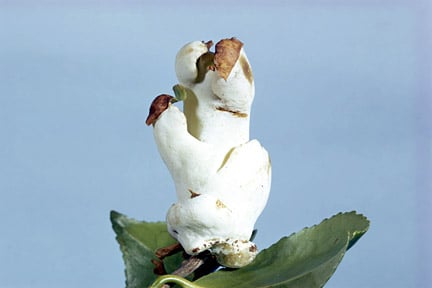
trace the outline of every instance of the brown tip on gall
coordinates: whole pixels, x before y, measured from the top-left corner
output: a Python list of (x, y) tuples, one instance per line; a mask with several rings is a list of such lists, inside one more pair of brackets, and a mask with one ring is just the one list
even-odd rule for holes
[(193, 191), (190, 189), (187, 190), (191, 193), (190, 197), (191, 199), (197, 197), (201, 195), (200, 193), (197, 193)]
[(146, 125), (150, 125), (154, 124), (158, 117), (168, 108), (171, 101), (175, 97), (165, 94), (161, 94), (154, 99), (151, 105), (149, 110), (149, 114), (146, 120)]
[(226, 81), (231, 72), (240, 55), (240, 52), (243, 46), (243, 43), (234, 37), (230, 39), (224, 39), (220, 41), (216, 44), (215, 51), (215, 56), (214, 61), (216, 69), (220, 77), (221, 77)]

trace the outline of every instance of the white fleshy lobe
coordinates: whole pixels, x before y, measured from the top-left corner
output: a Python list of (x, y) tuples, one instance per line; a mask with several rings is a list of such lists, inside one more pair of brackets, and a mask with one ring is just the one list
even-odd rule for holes
[(254, 93), (253, 81), (245, 73), (243, 60), (249, 65), (243, 49), (227, 80), (220, 77), (216, 71), (208, 71), (203, 82), (197, 84), (192, 80), (196, 78), (196, 62), (200, 55), (209, 51), (203, 42), (196, 41), (188, 44), (181, 49), (176, 58), (176, 73), (181, 84), (193, 90), (196, 98), (193, 103), (185, 101), (185, 111), (190, 104), (188, 112), (184, 114), (172, 104), (159, 117), (154, 125), (154, 136), (160, 153), (174, 180), (178, 201), (172, 205), (167, 214), (168, 232), (179, 241), (188, 254), (194, 255), (209, 249), (222, 265), (235, 268), (245, 266), (253, 260), (257, 252), (256, 245), (249, 241), (256, 221), (266, 204), (270, 190), (271, 178), (271, 166), (268, 153), (257, 140), (249, 140), (249, 115)]
[(189, 84), (194, 82), (198, 74), (196, 63), (197, 59), (204, 53), (208, 52), (208, 47), (204, 42), (200, 41), (195, 41), (185, 45), (177, 54), (175, 64), (175, 69), (177, 77), (180, 83), (185, 84)]

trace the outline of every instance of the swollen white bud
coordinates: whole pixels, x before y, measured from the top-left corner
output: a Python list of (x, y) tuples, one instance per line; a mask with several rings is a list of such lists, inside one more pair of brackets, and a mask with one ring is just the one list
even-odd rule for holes
[(271, 166), (268, 153), (257, 140), (249, 141), (249, 122), (250, 110), (254, 95), (254, 83), (249, 63), (240, 41), (233, 38), (217, 42), (215, 54), (208, 51), (211, 42), (205, 43), (197, 41), (185, 45), (179, 52), (176, 58), (176, 73), (181, 85), (174, 89), (184, 101), (184, 113), (170, 103), (166, 105), (166, 97), (162, 102), (164, 111), (154, 117), (154, 136), (160, 153), (172, 176), (175, 183), (178, 202), (172, 205), (167, 214), (168, 232), (179, 241), (188, 254), (194, 255), (209, 249), (223, 266), (237, 268), (247, 265), (255, 258), (257, 251), (255, 244), (249, 241), (256, 221), (266, 204), (270, 190), (271, 178)]

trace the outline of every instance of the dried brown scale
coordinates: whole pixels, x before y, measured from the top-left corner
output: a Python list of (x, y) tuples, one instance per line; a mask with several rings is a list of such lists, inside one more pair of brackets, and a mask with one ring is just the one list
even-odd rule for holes
[(148, 125), (152, 125), (158, 118), (169, 106), (169, 105), (174, 98), (175, 97), (165, 94), (161, 94), (154, 99), (151, 105), (149, 110), (149, 114), (146, 120), (146, 124)]
[(197, 193), (189, 189), (190, 194), (191, 193), (190, 197), (191, 199), (197, 197), (201, 195), (200, 193)]
[(182, 277), (186, 277), (193, 273), (194, 271), (204, 263), (204, 260), (194, 256), (193, 256), (188, 259), (183, 261), (180, 268), (174, 271), (172, 274), (177, 275)]
[(183, 249), (180, 243), (175, 243), (168, 246), (160, 248), (155, 252), (156, 257), (160, 259), (161, 260), (163, 260), (165, 257), (173, 255), (183, 250)]
[[(200, 267), (204, 264), (204, 260), (200, 258), (193, 256), (183, 261), (181, 265), (178, 269), (171, 273), (171, 274), (180, 276), (181, 277), (186, 277), (190, 275)], [(170, 286), (169, 284), (165, 284), (161, 287), (164, 288), (169, 288)]]
[(240, 52), (243, 46), (242, 42), (235, 38), (229, 39), (224, 39), (220, 41), (216, 44), (215, 50), (214, 63), (219, 76), (226, 80), (229, 76), (232, 70), (240, 55)]
[(164, 267), (163, 262), (158, 260), (152, 259), (151, 261), (154, 266), (153, 273), (157, 275), (166, 275), (167, 273)]

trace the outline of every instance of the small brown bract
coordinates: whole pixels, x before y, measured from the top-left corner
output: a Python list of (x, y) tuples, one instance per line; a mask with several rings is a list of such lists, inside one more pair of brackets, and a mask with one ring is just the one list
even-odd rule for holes
[(191, 199), (197, 197), (201, 195), (200, 193), (197, 193), (193, 191), (190, 189), (187, 190), (191, 193), (190, 197)]
[(220, 41), (216, 44), (215, 49), (214, 63), (219, 76), (226, 80), (229, 76), (232, 70), (240, 55), (241, 48), (243, 47), (243, 43), (234, 37), (230, 39), (224, 39)]
[(162, 113), (163, 112), (168, 108), (170, 103), (174, 97), (166, 94), (161, 94), (154, 99), (151, 105), (149, 110), (149, 114), (146, 120), (146, 124), (148, 125), (152, 125)]

